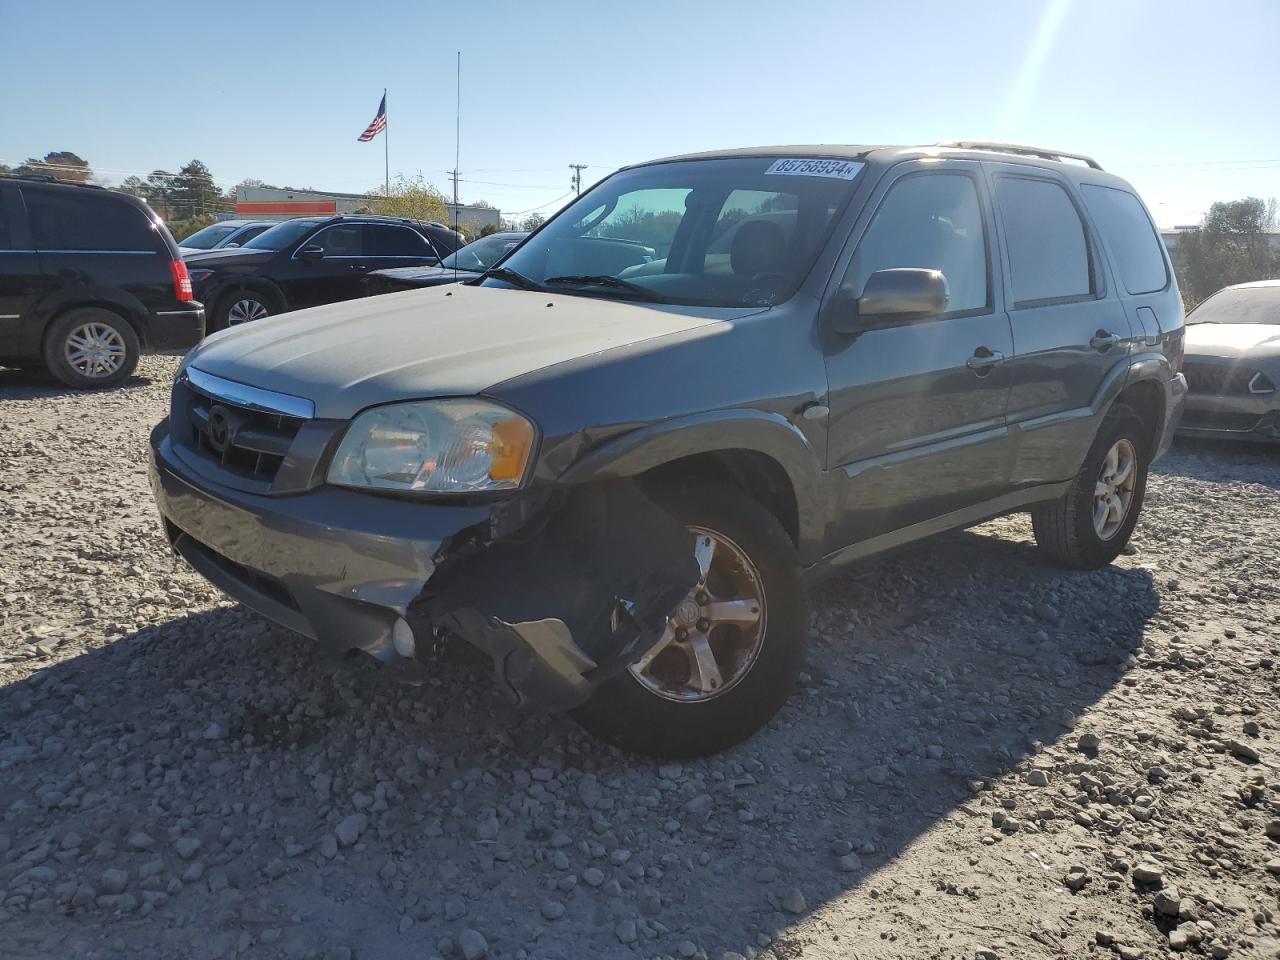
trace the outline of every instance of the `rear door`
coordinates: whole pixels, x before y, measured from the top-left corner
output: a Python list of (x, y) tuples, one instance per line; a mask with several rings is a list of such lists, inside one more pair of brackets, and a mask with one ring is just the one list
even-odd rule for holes
[(1009, 462), (1004, 410), (1010, 385), (1006, 365), (1014, 350), (1008, 321), (1001, 304), (992, 218), (980, 165), (974, 161), (911, 162), (896, 167), (867, 206), (873, 212), (851, 254), (837, 273), (836, 293), (857, 298), (873, 271), (898, 267), (941, 269), (949, 284), (949, 311), (846, 334), (823, 328), (830, 395), (828, 466), (844, 490), (830, 530), (829, 550), (928, 520), (998, 496), (1004, 490)]
[(366, 223), (366, 241), (368, 269), (381, 269), (404, 266), (435, 265), (440, 257), (428, 240), (415, 230), (407, 226), (388, 224)]
[(39, 259), (32, 246), (19, 191), (15, 188), (0, 187), (0, 356), (12, 359), (32, 359), (38, 351), (38, 342), (30, 342), (22, 336), (23, 324), (48, 282), (41, 272)]
[(1094, 405), (1104, 381), (1115, 369), (1126, 367), (1131, 331), (1124, 309), (1110, 290), (1105, 258), (1069, 180), (1039, 166), (987, 162), (1005, 261), (1005, 292), (1017, 355), (1009, 364), (1010, 386), (1008, 416), (1014, 447), (1013, 486), (1020, 487), (1065, 480), (1075, 475), (1092, 441)]

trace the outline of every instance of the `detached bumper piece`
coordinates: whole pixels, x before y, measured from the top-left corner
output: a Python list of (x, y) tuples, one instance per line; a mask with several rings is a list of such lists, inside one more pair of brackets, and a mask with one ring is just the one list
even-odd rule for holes
[(695, 585), (699, 576), (686, 527), (628, 482), (619, 482), (572, 489), (533, 529), (444, 560), (410, 609), (410, 622), (442, 629), (462, 638), (492, 658), (498, 686), (523, 708), (562, 711), (581, 705), (599, 684), (626, 669), (662, 632), (669, 614)]

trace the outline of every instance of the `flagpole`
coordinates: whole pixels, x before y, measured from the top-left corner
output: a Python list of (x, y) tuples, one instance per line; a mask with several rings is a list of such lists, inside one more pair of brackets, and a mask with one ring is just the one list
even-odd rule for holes
[(384, 96), (383, 100), (384, 112), (384, 162), (385, 192), (387, 197), (390, 198), (389, 177), (389, 114), (386, 109), (386, 99), (387, 91), (384, 87)]

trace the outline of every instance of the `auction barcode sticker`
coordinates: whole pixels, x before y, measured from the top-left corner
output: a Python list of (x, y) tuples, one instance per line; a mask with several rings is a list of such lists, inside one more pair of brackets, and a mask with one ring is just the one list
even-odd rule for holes
[(859, 161), (816, 158), (787, 158), (775, 161), (765, 172), (766, 175), (812, 176), (850, 180), (854, 179), (866, 164)]

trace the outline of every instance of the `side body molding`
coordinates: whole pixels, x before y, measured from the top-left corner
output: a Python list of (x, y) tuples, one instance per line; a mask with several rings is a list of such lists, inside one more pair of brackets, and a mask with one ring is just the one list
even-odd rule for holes
[(797, 506), (800, 562), (805, 565), (821, 557), (827, 510), (821, 458), (801, 429), (780, 414), (756, 409), (729, 409), (672, 418), (628, 432), (588, 451), (558, 477), (561, 483), (575, 484), (634, 476), (673, 461), (701, 454), (737, 450), (751, 451), (768, 457), (780, 467), (790, 481)]

